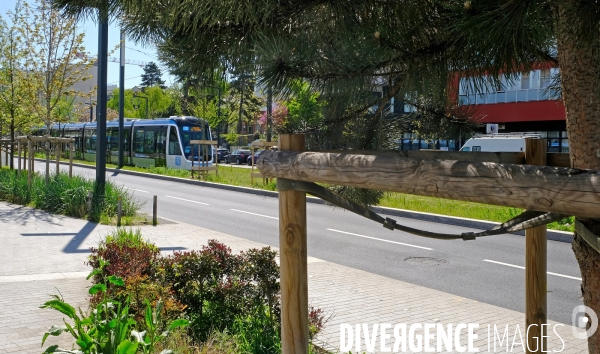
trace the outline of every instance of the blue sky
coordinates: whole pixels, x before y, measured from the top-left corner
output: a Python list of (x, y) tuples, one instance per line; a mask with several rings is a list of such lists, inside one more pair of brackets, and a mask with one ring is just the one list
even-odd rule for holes
[[(141, 62), (155, 62), (160, 66), (156, 58), (156, 49), (153, 47), (143, 47), (126, 40), (126, 59)], [(81, 31), (85, 33), (85, 46), (87, 52), (96, 55), (98, 51), (98, 29), (95, 23), (89, 19), (84, 22), (79, 24)], [(130, 88), (140, 84), (143, 71), (141, 67), (137, 65), (125, 65), (125, 87)], [(111, 24), (109, 28), (109, 51), (119, 44), (120, 38), (120, 30), (117, 24)], [(119, 81), (119, 63), (109, 62), (108, 67), (108, 83), (118, 85)], [(6, 20), (6, 14), (8, 10), (13, 10), (17, 0), (0, 0), (0, 13)], [(167, 86), (171, 85), (174, 79), (168, 75), (165, 69), (161, 67), (163, 74), (162, 78), (166, 81)], [(110, 57), (120, 58), (119, 48)], [(30, 4), (35, 0), (28, 0)]]

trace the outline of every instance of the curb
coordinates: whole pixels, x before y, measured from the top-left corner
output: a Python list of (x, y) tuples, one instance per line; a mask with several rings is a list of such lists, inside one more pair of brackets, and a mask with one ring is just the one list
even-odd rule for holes
[[(486, 230), (491, 229), (501, 223), (457, 217), (421, 212), (377, 206), (371, 209), (378, 213), (405, 218), (450, 225)], [(121, 174), (131, 175), (184, 183), (206, 187), (233, 191), (263, 196), (270, 197), (278, 197), (278, 192), (238, 186), (229, 185), (183, 178), (133, 171), (107, 168), (107, 172), (115, 172), (116, 175)], [(573, 240), (573, 233), (555, 230), (547, 230), (547, 239), (560, 242), (571, 243)], [(307, 202), (317, 204), (325, 204), (324, 200), (311, 196), (307, 196)], [(73, 166), (95, 169), (95, 166), (77, 163), (73, 163)], [(524, 236), (526, 232), (520, 231), (511, 234)], [(36, 160), (44, 161), (46, 160), (36, 158)], [(69, 164), (62, 161), (61, 164)]]

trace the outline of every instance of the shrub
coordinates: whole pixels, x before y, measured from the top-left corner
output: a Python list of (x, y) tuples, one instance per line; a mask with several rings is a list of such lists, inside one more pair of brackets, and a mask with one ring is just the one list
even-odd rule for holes
[(256, 308), (268, 308), (269, 318), (275, 323), (279, 322), (279, 304), (277, 300), (279, 288), (277, 281), (279, 272), (275, 259), (276, 252), (268, 248), (253, 250), (233, 256), (230, 248), (214, 240), (210, 240), (208, 246), (204, 246), (200, 251), (178, 252), (159, 261), (160, 282), (171, 287), (178, 302), (185, 306), (192, 323), (191, 328), (198, 339), (205, 340), (213, 330), (222, 331), (231, 327), (239, 316), (247, 316), (254, 312)]
[(122, 200), (122, 215), (126, 217), (136, 215), (141, 206), (123, 187), (116, 185), (109, 181), (106, 183), (105, 196), (102, 201), (93, 203), (92, 211), (88, 205), (88, 193), (95, 190), (95, 182), (79, 176), (69, 178), (67, 174), (52, 175), (47, 184), (44, 176), (33, 173), (31, 191), (28, 191), (28, 176), (25, 170), (20, 173), (14, 170), (0, 169), (0, 199), (13, 203), (27, 205), (50, 212), (81, 218), (88, 218), (95, 221), (100, 220), (103, 215), (111, 217), (116, 215), (119, 196)]
[[(98, 248), (91, 248), (91, 254), (88, 259), (88, 265), (95, 270), (102, 270), (94, 275), (93, 281), (97, 284), (102, 282), (105, 277), (113, 275), (121, 277), (126, 281), (131, 278), (138, 277), (148, 277), (153, 275), (154, 271), (153, 267), (160, 253), (159, 249), (151, 243), (144, 240), (139, 229), (135, 230), (124, 228), (116, 228), (118, 229), (101, 242)], [(105, 261), (106, 265), (102, 266)], [(112, 295), (116, 294), (108, 292)]]

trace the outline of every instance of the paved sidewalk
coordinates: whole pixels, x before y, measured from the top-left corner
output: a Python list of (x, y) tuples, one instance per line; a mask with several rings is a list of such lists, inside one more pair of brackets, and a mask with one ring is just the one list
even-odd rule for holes
[[(85, 278), (89, 270), (85, 264), (90, 249), (115, 228), (66, 217), (56, 216), (28, 208), (0, 202), (0, 315), (0, 353), (41, 353), (41, 336), (52, 324), (61, 324), (62, 316), (57, 312), (37, 308), (53, 294), (60, 292), (70, 303), (85, 308), (88, 283)], [(400, 323), (413, 324), (480, 324), (475, 332), (479, 338), (473, 343), (482, 352), (488, 352), (488, 325), (497, 325), (501, 338), (507, 324), (509, 326), (508, 338), (501, 347), (496, 339), (497, 352), (506, 352), (506, 343), (513, 352), (524, 352), (517, 337), (513, 337), (518, 324), (523, 337), (526, 331), (522, 313), (479, 302), (309, 257), (309, 294), (311, 305), (324, 309), (331, 317), (324, 330), (317, 338), (318, 343), (337, 353), (340, 345), (340, 324), (356, 325), (365, 323), (369, 325), (387, 323), (393, 326)], [(237, 251), (265, 245), (188, 224), (176, 222), (157, 226), (142, 226), (142, 233), (166, 253), (176, 250), (197, 249), (211, 239), (217, 239)], [(549, 338), (549, 350), (560, 351), (564, 344), (563, 353), (587, 353), (587, 341), (574, 338), (571, 327), (566, 325), (555, 327), (556, 333), (551, 329), (558, 323), (550, 321)], [(66, 348), (71, 341), (65, 336), (61, 342), (51, 337), (48, 345), (56, 343)], [(387, 330), (392, 338), (386, 341), (390, 347), (394, 344), (393, 330)], [(378, 335), (374, 351), (379, 353), (380, 345)], [(466, 344), (466, 329), (461, 337), (461, 343)], [(361, 351), (367, 351), (363, 335)]]

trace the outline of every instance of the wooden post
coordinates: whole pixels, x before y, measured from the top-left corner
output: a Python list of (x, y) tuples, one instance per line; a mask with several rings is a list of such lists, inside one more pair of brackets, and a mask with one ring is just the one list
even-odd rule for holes
[(92, 210), (93, 192), (94, 191), (88, 191), (87, 202), (88, 209), (88, 213), (91, 214)]
[(46, 158), (46, 167), (45, 172), (46, 174), (45, 179), (46, 183), (49, 183), (50, 164), (50, 142), (48, 141), (45, 142)]
[(31, 192), (32, 180), (32, 173), (33, 173), (32, 169), (33, 165), (32, 162), (33, 146), (33, 142), (30, 140), (28, 140), (28, 159), (29, 157), (28, 166), (28, 192)]
[[(545, 336), (547, 335), (547, 326), (541, 326), (547, 324), (547, 228), (545, 225), (532, 228), (526, 230), (525, 274), (526, 304), (526, 325), (529, 330), (527, 333), (527, 347), (526, 353), (530, 353), (546, 351), (547, 345)], [(547, 147), (547, 141), (544, 139), (526, 139), (526, 164), (533, 165), (546, 165)]]
[[(306, 193), (295, 191), (279, 191), (279, 232), (280, 256), (281, 316), (281, 326), (282, 354), (308, 354), (308, 291), (307, 260), (307, 229), (306, 206)], [(305, 136), (301, 134), (286, 134), (280, 136), (280, 150), (305, 151)]]
[(157, 195), (154, 195), (153, 200), (153, 218), (152, 223), (153, 221), (153, 226), (156, 226), (157, 224)]
[(38, 145), (36, 141), (35, 145), (32, 140), (32, 146), (31, 150), (29, 154), (30, 168), (32, 172), (32, 174), (35, 170), (35, 151)]
[(18, 168), (18, 172), (20, 175), (21, 169), (21, 140), (17, 141), (17, 145), (18, 149), (17, 148), (18, 158), (18, 164), (17, 162)]
[(59, 175), (60, 171), (60, 159), (62, 151), (62, 142), (58, 142), (57, 145), (55, 152), (56, 156), (56, 175)]
[(118, 203), (117, 218), (117, 227), (120, 227), (121, 225), (122, 207), (122, 199), (119, 195), (118, 199)]
[(73, 159), (74, 149), (74, 143), (72, 140), (69, 144), (69, 178), (73, 177), (72, 176)]

